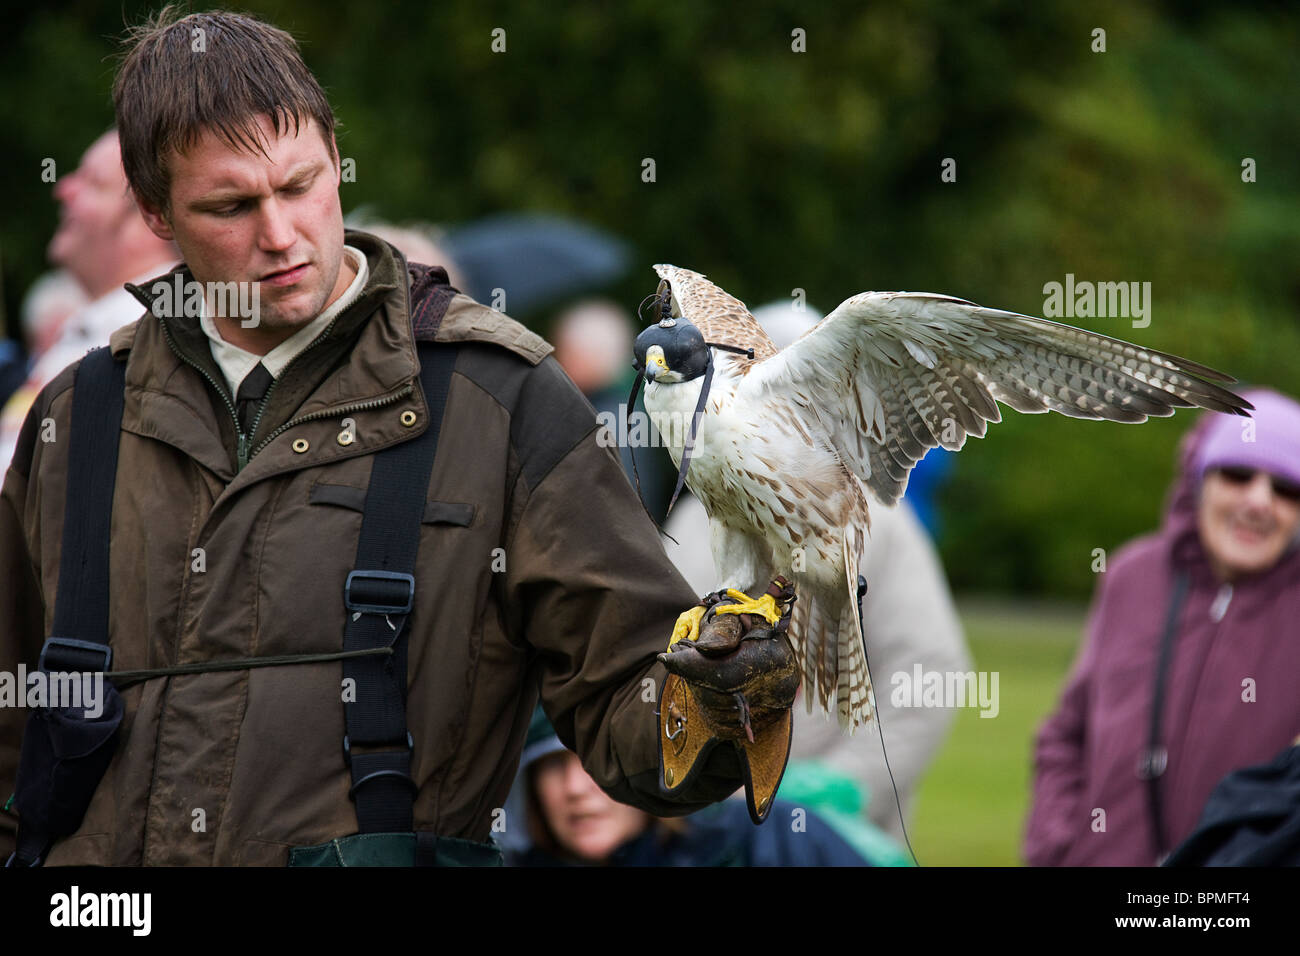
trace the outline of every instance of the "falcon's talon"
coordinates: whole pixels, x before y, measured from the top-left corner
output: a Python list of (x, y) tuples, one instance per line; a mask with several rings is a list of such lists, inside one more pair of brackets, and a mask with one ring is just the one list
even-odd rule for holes
[(743, 592), (736, 589), (728, 589), (726, 593), (732, 599), (739, 603), (717, 606), (714, 611), (715, 614), (760, 614), (770, 625), (778, 622), (782, 615), (774, 597), (769, 594), (764, 594), (755, 600)]
[(673, 632), (667, 648), (671, 651), (675, 644), (682, 640), (696, 641), (700, 633), (700, 622), (705, 612), (705, 607), (697, 605), (680, 614), (676, 620)]

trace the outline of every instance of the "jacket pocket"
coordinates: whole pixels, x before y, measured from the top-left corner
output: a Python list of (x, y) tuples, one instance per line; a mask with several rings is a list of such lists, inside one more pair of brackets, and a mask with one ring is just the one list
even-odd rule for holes
[[(353, 835), (332, 840), (327, 843), (308, 847), (295, 847), (290, 850), (288, 867), (368, 867), (385, 866), (412, 867), (416, 865), (417, 834), (412, 833), (374, 833)], [(502, 866), (503, 862), (500, 850), (493, 842), (481, 843), (426, 834), (433, 864), (437, 866)]]
[(43, 856), (51, 840), (75, 833), (81, 826), (86, 813), (116, 751), (118, 734), (126, 710), (123, 701), (114, 684), (105, 680), (102, 685), (107, 695), (97, 717), (90, 717), (84, 706), (42, 707), (31, 712), (25, 727), (13, 800), (22, 818), (19, 830), (20, 846), (28, 853)]
[[(359, 512), (364, 512), (367, 489), (352, 486), (318, 482), (312, 486), (309, 498), (309, 504), (336, 506)], [(427, 501), (422, 520), (425, 524), (447, 524), (464, 527), (470, 527), (476, 510), (474, 504), (436, 501)]]

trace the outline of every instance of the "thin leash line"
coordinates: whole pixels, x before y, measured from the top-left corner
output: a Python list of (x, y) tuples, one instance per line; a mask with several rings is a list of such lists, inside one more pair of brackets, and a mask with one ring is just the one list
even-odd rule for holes
[[(901, 808), (901, 801), (887, 753), (883, 732), (883, 723), (879, 706), (876, 706), (875, 717), (882, 749), (882, 753), (890, 779), (901, 829), (903, 833), (905, 843), (914, 863), (917, 867), (921, 866), (912, 846)], [(860, 625), (863, 642), (863, 650), (869, 683), (874, 689), (875, 683), (871, 671), (865, 638), (866, 633), (863, 606), (863, 602), (867, 589), (866, 578), (859, 574), (858, 579), (858, 606)]]

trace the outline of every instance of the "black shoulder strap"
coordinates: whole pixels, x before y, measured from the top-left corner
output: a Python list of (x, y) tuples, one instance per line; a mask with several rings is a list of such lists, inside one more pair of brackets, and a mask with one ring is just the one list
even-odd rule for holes
[[(47, 673), (107, 672), (111, 661), (108, 630), (110, 530), (124, 399), (125, 363), (115, 361), (106, 346), (87, 353), (74, 374), (60, 567), (52, 632), (40, 650), (39, 669)], [(64, 705), (36, 708), (29, 716), (24, 732), (14, 796), (20, 812), (15, 851), (6, 866), (40, 866), (54, 838), (76, 831), (112, 754), (111, 742), (123, 715), (119, 697), (106, 706), (98, 719)]]
[(1175, 571), (1174, 588), (1167, 611), (1156, 671), (1147, 747), (1142, 752), (1137, 770), (1139, 778), (1147, 781), (1147, 799), (1157, 860), (1165, 855), (1167, 849), (1160, 792), (1160, 779), (1166, 770), (1168, 759), (1167, 749), (1161, 742), (1161, 720), (1168, 673), (1172, 658), (1179, 617), (1189, 586), (1189, 577), (1186, 571)]
[(351, 797), (355, 800), (360, 833), (412, 832), (415, 784), (410, 774), (413, 743), (405, 717), (407, 643), (406, 624), (414, 604), (414, 576), (422, 519), (457, 347), (443, 344), (420, 343), (421, 379), (431, 418), (427, 430), (417, 438), (386, 449), (375, 456), (365, 504), (354, 569), (347, 577), (344, 599), (347, 615), (344, 636), (344, 652), (393, 647), (392, 655), (347, 658), (344, 662), (346, 730), (342, 748), (352, 776)]
[(114, 361), (108, 346), (89, 351), (75, 372), (65, 510), (59, 578), (52, 634), (42, 649), (40, 668), (50, 672), (108, 671), (111, 658), (108, 635), (110, 529), (124, 400), (125, 362)]

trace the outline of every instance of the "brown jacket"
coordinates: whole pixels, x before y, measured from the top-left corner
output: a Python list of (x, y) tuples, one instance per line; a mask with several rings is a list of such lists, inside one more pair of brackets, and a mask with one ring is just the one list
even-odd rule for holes
[[(730, 794), (740, 784), (733, 759), (722, 753), (689, 794), (661, 795), (657, 782), (655, 695), (664, 672), (652, 657), (665, 646), (675, 617), (696, 598), (668, 561), (612, 450), (598, 445), (594, 414), (536, 334), (449, 288), (440, 270), (408, 269), (391, 247), (363, 233), (347, 237), (368, 256), (371, 277), (360, 299), (287, 368), (271, 391), (248, 465), (238, 472), (230, 399), (196, 320), (144, 318), (112, 335), (113, 354), (129, 356), (112, 528), (110, 629), (115, 671), (253, 656), (339, 651), (342, 641), (344, 579), (352, 568), (373, 452), (421, 433), (429, 423), (418, 375), (416, 337), (461, 343), (422, 526), (408, 665), (408, 726), (414, 738), (415, 826), (446, 836), (485, 841), (510, 786), (538, 690), (559, 735), (611, 795), (660, 815), (682, 814)], [(153, 678), (123, 691), (127, 710), (115, 756), (78, 832), (54, 845), (48, 864), (285, 864), (289, 847), (319, 844), (358, 830), (343, 754), (342, 664), (330, 662)], [(53, 618), (62, 531), (72, 385), (71, 367), (44, 389), (29, 417), (0, 501), (0, 670), (34, 665)], [(12, 792), (26, 709), (0, 708), (0, 795)], [(0, 814), (0, 853), (12, 849), (13, 819)], [(339, 441), (345, 416), (354, 420), (352, 443)]]

